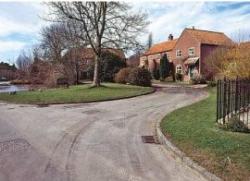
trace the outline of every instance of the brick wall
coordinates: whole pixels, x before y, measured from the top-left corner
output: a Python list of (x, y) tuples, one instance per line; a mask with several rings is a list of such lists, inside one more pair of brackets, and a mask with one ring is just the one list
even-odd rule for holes
[(201, 66), (200, 65), (201, 69), (201, 74), (205, 74), (206, 73), (206, 69), (205, 66), (206, 66), (205, 62), (207, 57), (217, 48), (219, 47), (215, 45), (210, 45), (202, 44), (201, 47), (201, 56), (200, 60)]
[[(195, 57), (199, 57), (200, 55), (200, 43), (193, 38), (188, 32), (184, 31), (177, 42), (175, 48), (172, 50), (171, 55), (173, 58), (175, 66), (176, 65), (180, 63), (183, 63), (184, 59), (185, 59), (190, 56), (188, 54), (188, 49), (192, 47), (195, 48)], [(177, 57), (176, 55), (176, 51), (181, 49), (182, 55), (181, 57)]]

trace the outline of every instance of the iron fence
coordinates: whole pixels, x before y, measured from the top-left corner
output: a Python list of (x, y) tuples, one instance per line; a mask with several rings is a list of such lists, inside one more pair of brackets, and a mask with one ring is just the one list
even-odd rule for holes
[(217, 122), (223, 124), (227, 123), (232, 116), (237, 116), (239, 120), (240, 120), (244, 123), (249, 127), (250, 127), (250, 79), (238, 79), (232, 80), (224, 78), (224, 80), (218, 80), (217, 83)]

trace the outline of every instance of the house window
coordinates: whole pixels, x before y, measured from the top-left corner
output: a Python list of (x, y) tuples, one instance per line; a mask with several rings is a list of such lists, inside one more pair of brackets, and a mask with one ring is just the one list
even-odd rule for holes
[(180, 50), (176, 50), (176, 57), (181, 57), (182, 55), (182, 51)]
[(188, 51), (189, 56), (194, 56), (195, 54), (195, 48), (193, 47), (191, 48), (189, 48)]
[(183, 73), (182, 68), (183, 67), (179, 64), (180, 65), (176, 65), (176, 73), (181, 74)]

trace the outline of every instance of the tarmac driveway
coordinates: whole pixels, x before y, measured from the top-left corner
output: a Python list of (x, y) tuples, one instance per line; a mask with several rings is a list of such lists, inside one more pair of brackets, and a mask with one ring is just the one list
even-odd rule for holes
[(0, 103), (0, 181), (114, 181), (151, 181), (204, 180), (204, 178), (194, 171), (179, 161), (159, 144), (153, 144), (143, 143), (141, 136), (155, 134), (155, 126), (156, 120), (160, 119), (167, 113), (175, 109), (202, 99), (206, 95), (205, 91), (188, 88), (160, 88), (154, 94), (128, 99), (96, 103), (80, 104), (54, 105), (47, 107), (40, 107), (28, 105), (20, 105)]

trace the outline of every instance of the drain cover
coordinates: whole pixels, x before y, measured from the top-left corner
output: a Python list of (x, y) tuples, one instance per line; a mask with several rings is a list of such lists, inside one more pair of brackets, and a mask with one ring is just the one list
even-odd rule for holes
[(155, 140), (154, 136), (142, 136), (142, 141), (145, 143), (149, 143), (154, 144), (152, 143), (157, 144), (156, 140)]

